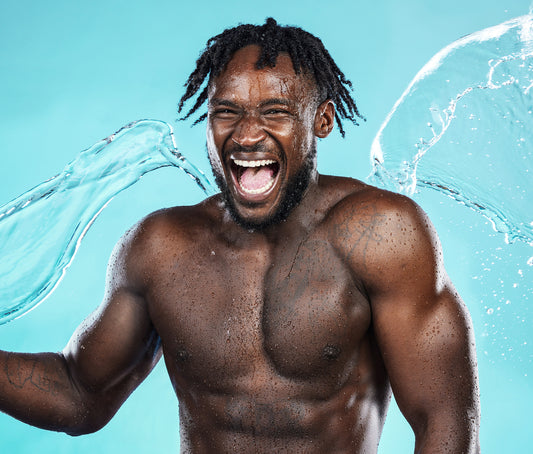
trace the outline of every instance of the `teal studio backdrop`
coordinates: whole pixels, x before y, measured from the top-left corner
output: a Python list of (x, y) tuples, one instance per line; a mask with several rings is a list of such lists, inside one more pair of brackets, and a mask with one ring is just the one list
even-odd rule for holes
[[(281, 23), (298, 25), (320, 36), (345, 74), (354, 82), (356, 99), (367, 121), (359, 127), (348, 127), (345, 141), (337, 133), (319, 144), (319, 169), (323, 172), (365, 179), (371, 171), (369, 156), (372, 140), (390, 109), (420, 68), (440, 49), (464, 35), (528, 13), (531, 0), (449, 0), (441, 3), (422, 0), (331, 1), (206, 1), (202, 2), (119, 0), (70, 1), (1, 0), (0, 9), (0, 205), (59, 172), (79, 152), (133, 120), (145, 118), (160, 119), (173, 124), (179, 149), (200, 168), (208, 169), (205, 148), (204, 127), (176, 122), (176, 107), (183, 84), (207, 38), (239, 22), (261, 23), (270, 15)], [(533, 285), (533, 248), (524, 242), (506, 243), (485, 218), (437, 192), (424, 190), (414, 196), (434, 221), (443, 243), (446, 267), (472, 313), (476, 335), (482, 401), (482, 447), (484, 453), (531, 453), (530, 407), (533, 403), (532, 312), (529, 306)], [(27, 315), (0, 327), (0, 348), (19, 351), (57, 351), (63, 348), (76, 326), (98, 305), (103, 293), (106, 264), (113, 245), (127, 228), (151, 211), (166, 206), (197, 203), (204, 195), (181, 171), (167, 167), (146, 175), (139, 183), (116, 196), (88, 232), (71, 267), (54, 294)], [(77, 438), (36, 429), (0, 414), (0, 449), (2, 453), (178, 453), (179, 440), (177, 402), (162, 362), (126, 403), (111, 422), (98, 433)], [(413, 452), (412, 430), (392, 403), (379, 450), (380, 454)], [(450, 158), (460, 159), (460, 150)]]

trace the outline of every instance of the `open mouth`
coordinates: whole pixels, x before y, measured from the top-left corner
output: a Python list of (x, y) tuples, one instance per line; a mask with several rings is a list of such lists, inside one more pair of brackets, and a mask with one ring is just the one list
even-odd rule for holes
[(267, 193), (273, 187), (279, 172), (279, 163), (273, 160), (268, 159), (264, 160), (246, 160), (232, 159), (231, 167), (234, 178), (239, 188), (244, 194), (251, 195), (259, 195)]

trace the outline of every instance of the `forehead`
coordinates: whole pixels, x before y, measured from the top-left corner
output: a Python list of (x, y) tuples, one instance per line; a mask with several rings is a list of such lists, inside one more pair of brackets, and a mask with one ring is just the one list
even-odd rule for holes
[(208, 94), (209, 101), (216, 99), (240, 100), (247, 99), (251, 100), (271, 98), (280, 98), (292, 99), (296, 102), (307, 101), (309, 97), (314, 97), (316, 92), (315, 85), (311, 78), (303, 73), (296, 74), (293, 67), (292, 61), (287, 53), (280, 53), (277, 58), (275, 66), (257, 69), (256, 66), (261, 50), (258, 45), (249, 45), (237, 51), (220, 74), (210, 83)]

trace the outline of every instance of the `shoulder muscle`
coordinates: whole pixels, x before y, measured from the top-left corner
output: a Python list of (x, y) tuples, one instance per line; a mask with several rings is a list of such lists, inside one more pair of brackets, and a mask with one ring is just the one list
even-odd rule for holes
[(370, 187), (362, 191), (348, 196), (335, 206), (331, 214), (331, 242), (352, 269), (362, 280), (370, 293), (376, 292), (397, 291), (399, 283), (410, 281), (415, 274), (432, 286), (436, 284), (435, 278), (442, 277), (442, 260), (440, 246), (437, 236), (427, 216), (415, 202), (404, 196)]

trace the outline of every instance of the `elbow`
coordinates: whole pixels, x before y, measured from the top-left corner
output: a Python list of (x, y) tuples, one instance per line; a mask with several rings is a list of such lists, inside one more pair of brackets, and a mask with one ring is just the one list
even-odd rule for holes
[(69, 428), (63, 432), (66, 434), (73, 437), (78, 437), (83, 435), (87, 435), (95, 432), (99, 430), (99, 428), (93, 428), (86, 426), (88, 427), (83, 427)]
[(90, 413), (91, 412), (87, 413), (77, 420), (75, 424), (72, 424), (66, 427), (64, 427), (63, 432), (70, 436), (75, 437), (91, 434), (96, 432), (103, 428), (109, 421), (112, 417), (104, 417), (101, 413), (97, 412), (92, 414)]
[(98, 431), (108, 424), (115, 413), (111, 407), (106, 404), (105, 396), (85, 393), (83, 397), (77, 401), (76, 405), (71, 408), (70, 417), (66, 418), (65, 424), (61, 425), (61, 431), (70, 436), (76, 437), (83, 435), (87, 435)]
[(90, 390), (77, 379), (67, 359), (62, 355), (69, 377), (72, 391), (73, 389), (72, 397), (66, 406), (63, 421), (58, 424), (60, 431), (65, 433), (70, 436), (77, 437), (83, 435), (87, 435), (98, 431), (106, 425), (114, 415), (118, 407), (112, 405), (112, 401), (106, 393), (101, 391)]
[(91, 434), (99, 430), (104, 426), (84, 426), (82, 427), (70, 428), (64, 431), (64, 433), (72, 437), (79, 437), (79, 436)]

